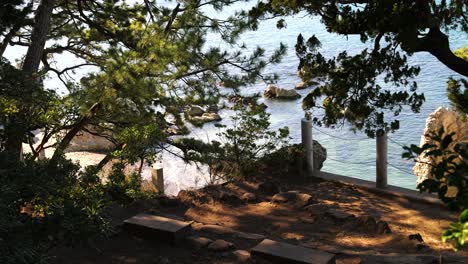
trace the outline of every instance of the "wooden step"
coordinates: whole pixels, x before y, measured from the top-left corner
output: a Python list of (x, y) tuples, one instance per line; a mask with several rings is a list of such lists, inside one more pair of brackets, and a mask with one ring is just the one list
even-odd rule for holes
[(146, 214), (139, 214), (124, 221), (124, 228), (131, 232), (139, 235), (149, 239), (153, 239), (161, 241), (167, 241), (173, 243), (179, 241), (189, 235), (191, 228), (190, 229), (191, 223), (169, 218), (154, 215)]
[(264, 258), (274, 262), (274, 263), (315, 264), (335, 264), (335, 255), (326, 252), (293, 245), (291, 244), (279, 242), (267, 239), (265, 239), (251, 250), (252, 255)]

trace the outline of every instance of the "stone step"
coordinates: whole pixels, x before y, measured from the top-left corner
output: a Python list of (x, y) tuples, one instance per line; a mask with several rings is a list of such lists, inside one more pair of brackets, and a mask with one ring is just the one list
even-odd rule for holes
[(280, 263), (309, 264), (335, 264), (335, 255), (325, 252), (307, 248), (293, 245), (291, 244), (279, 242), (267, 239), (264, 239), (261, 243), (256, 246), (251, 250), (251, 255), (261, 257), (267, 259), (276, 263)]
[(190, 233), (191, 229), (191, 222), (186, 222), (178, 220), (154, 215), (146, 214), (139, 214), (124, 221), (124, 227), (131, 232), (146, 237), (144, 238), (152, 239), (174, 243), (179, 241), (184, 238)]

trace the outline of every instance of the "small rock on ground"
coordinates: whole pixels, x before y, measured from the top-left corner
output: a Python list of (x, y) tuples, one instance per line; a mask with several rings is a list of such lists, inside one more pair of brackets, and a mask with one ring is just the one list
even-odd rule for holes
[(252, 233), (237, 232), (236, 235), (239, 238), (250, 240), (262, 240), (266, 238), (264, 235)]
[(214, 251), (226, 251), (231, 249), (235, 247), (234, 246), (233, 243), (225, 241), (226, 240), (219, 239), (217, 240), (208, 245), (208, 249)]
[(248, 193), (244, 193), (241, 197), (242, 200), (246, 202), (253, 202), (257, 200), (257, 198), (255, 194), (254, 193), (246, 192)]
[(206, 247), (211, 243), (214, 241), (210, 239), (205, 237), (191, 236), (189, 237), (187, 237), (186, 240), (188, 242), (189, 246), (198, 250)]
[(242, 262), (246, 262), (250, 260), (251, 256), (250, 252), (249, 252), (245, 250), (237, 250), (233, 252), (234, 256), (238, 259), (236, 260), (242, 263)]
[(326, 214), (332, 217), (337, 220), (345, 220), (350, 218), (354, 218), (355, 217), (354, 215), (340, 210), (334, 209), (330, 209), (326, 211)]

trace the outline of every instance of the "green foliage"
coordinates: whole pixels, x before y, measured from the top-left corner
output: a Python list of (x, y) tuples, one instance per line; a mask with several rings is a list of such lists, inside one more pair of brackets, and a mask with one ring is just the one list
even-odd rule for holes
[(459, 49), (454, 51), (454, 54), (459, 57), (463, 59), (464, 60), (468, 61), (468, 47), (463, 47)]
[[(448, 82), (447, 93), (448, 91), (448, 97), (453, 108), (459, 113), (462, 118), (462, 120), (465, 120), (468, 112), (468, 81), (464, 79), (456, 80), (452, 78), (450, 78)], [(461, 86), (462, 83), (464, 87), (462, 92)]]
[(289, 131), (287, 127), (281, 128), (277, 131), (270, 131), (269, 115), (262, 106), (254, 105), (246, 106), (239, 102), (234, 108), (235, 113), (231, 118), (233, 124), (231, 128), (224, 125), (218, 125), (221, 131), (217, 134), (221, 141), (212, 141), (208, 143), (191, 138), (183, 138), (174, 142), (175, 145), (183, 150), (186, 159), (208, 164), (213, 177), (217, 180), (216, 176), (220, 177), (224, 180), (229, 180), (249, 177), (254, 173), (259, 160), (285, 145), (286, 145), (289, 138)]
[[(326, 84), (319, 87), (305, 97), (303, 101), (303, 107), (307, 109), (314, 107), (323, 108), (325, 113), (322, 119), (314, 118), (315, 124), (335, 127), (334, 126), (341, 123), (341, 120), (347, 120), (352, 125), (352, 129), (363, 130), (371, 137), (375, 136), (377, 131), (393, 131), (399, 128), (399, 120), (386, 120), (385, 114), (391, 113), (395, 116), (399, 115), (405, 105), (409, 105), (413, 111), (418, 112), (424, 100), (424, 96), (416, 92), (417, 84), (408, 80), (418, 74), (419, 69), (415, 67), (408, 67), (406, 57), (394, 51), (391, 46), (375, 51), (363, 50), (360, 55), (349, 56), (346, 51), (342, 52), (335, 58), (327, 60), (317, 51), (321, 44), (315, 36), (306, 41), (300, 34), (296, 46), (297, 55), (300, 59), (299, 69), (304, 72), (302, 77), (309, 80), (315, 78), (328, 78)], [(410, 86), (410, 91), (385, 89), (377, 83), (377, 77), (384, 75), (384, 81), (392, 83), (395, 87), (404, 86)], [(320, 105), (320, 98), (324, 98)]]
[[(414, 112), (418, 112), (424, 100), (423, 94), (416, 92), (417, 85), (412, 79), (419, 74), (419, 67), (408, 65), (407, 58), (417, 52), (429, 52), (448, 67), (464, 76), (468, 76), (468, 62), (464, 59), (464, 49), (452, 53), (448, 37), (444, 32), (455, 30), (461, 34), (468, 32), (468, 25), (465, 15), (468, 11), (468, 3), (464, 1), (406, 1), (401, 0), (361, 1), (357, 4), (352, 1), (333, 1), (329, 0), (303, 1), (269, 0), (259, 2), (254, 8), (241, 14), (247, 17), (247, 21), (254, 30), (262, 19), (278, 18), (278, 28), (285, 28), (282, 16), (298, 14), (302, 12), (320, 17), (328, 32), (343, 35), (359, 35), (362, 42), (370, 46), (359, 53), (351, 55), (344, 51), (333, 57), (327, 58), (321, 52), (319, 39), (314, 35), (306, 39), (299, 34), (296, 48), (296, 52), (300, 60), (298, 67), (302, 79), (306, 82), (316, 78), (320, 79), (323, 85), (315, 89), (303, 100), (304, 108), (322, 108), (326, 115), (321, 119), (314, 119), (316, 124), (333, 127), (348, 122), (353, 130), (364, 130), (371, 138), (376, 132), (393, 131), (399, 128), (398, 115), (407, 108)], [(452, 97), (464, 96), (454, 92)], [(378, 83), (386, 82), (385, 88)]]
[(431, 161), (428, 164), (431, 168), (430, 172), (432, 177), (423, 181), (418, 185), (418, 189), (432, 193), (434, 192), (438, 193), (440, 199), (452, 209), (457, 210), (468, 208), (468, 180), (467, 176), (468, 170), (468, 152), (467, 145), (463, 143), (454, 144), (453, 139), (454, 132), (449, 134), (445, 133), (443, 128), (428, 135), (433, 142), (425, 144), (421, 147), (414, 145), (403, 148), (407, 151), (403, 154), (403, 158), (413, 159), (418, 163), (418, 157), (429, 157)]
[(144, 197), (144, 194), (141, 189), (142, 182), (140, 174), (133, 173), (127, 176), (124, 172), (125, 165), (122, 163), (117, 163), (113, 165), (113, 169), (108, 177), (108, 181), (106, 185), (106, 189), (110, 196), (112, 200), (120, 203), (125, 205)]
[(460, 214), (458, 222), (452, 223), (450, 224), (449, 228), (442, 233), (442, 240), (443, 242), (452, 241), (453, 245), (455, 251), (462, 248), (464, 245), (468, 237), (468, 209), (466, 209)]
[[(240, 105), (235, 105), (236, 114), (232, 116), (233, 126), (228, 128), (225, 126), (219, 125), (220, 128), (225, 128), (218, 135), (223, 143), (225, 161), (229, 164), (233, 164), (235, 168), (231, 168), (232, 174), (237, 174), (244, 176), (252, 173), (255, 168), (255, 162), (260, 158), (270, 154), (273, 151), (286, 144), (289, 137), (289, 129), (286, 127), (281, 128), (277, 131), (270, 131), (269, 115), (263, 107), (254, 105), (247, 107)], [(223, 167), (223, 171), (227, 170)]]
[(35, 162), (28, 158), (22, 164), (12, 164), (6, 159), (0, 159), (2, 169), (0, 180), (0, 208), (2, 212), (0, 216), (0, 263), (40, 263), (47, 260), (45, 253), (53, 245), (73, 245), (79, 243), (84, 243), (98, 237), (105, 236), (111, 231), (107, 221), (103, 215), (103, 209), (109, 204), (109, 200), (105, 194), (103, 186), (95, 175), (89, 172), (78, 173), (78, 166), (62, 158), (55, 167), (50, 167), (48, 161)]
[(460, 143), (454, 144), (453, 139), (454, 133), (449, 134), (445, 133), (442, 127), (438, 132), (434, 132), (429, 135), (433, 143), (429, 144), (425, 144), (421, 147), (414, 145), (403, 148), (407, 151), (403, 155), (404, 158), (413, 159), (418, 163), (418, 157), (429, 157), (431, 161), (427, 164), (431, 166), (430, 173), (432, 176), (418, 185), (418, 189), (432, 193), (436, 192), (441, 200), (448, 205), (450, 209), (459, 211), (463, 210), (460, 216), (459, 222), (451, 223), (448, 229), (442, 233), (442, 241), (445, 242), (449, 240), (453, 241), (454, 250), (458, 250), (463, 246), (468, 234), (468, 158), (468, 149), (466, 143)]

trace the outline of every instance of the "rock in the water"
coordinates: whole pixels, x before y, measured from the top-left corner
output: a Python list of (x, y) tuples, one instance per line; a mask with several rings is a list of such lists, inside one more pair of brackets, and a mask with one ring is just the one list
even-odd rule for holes
[(187, 237), (186, 240), (189, 246), (198, 250), (207, 247), (210, 243), (214, 242), (210, 239), (205, 237), (191, 236), (189, 237)]
[(188, 109), (187, 114), (192, 117), (198, 116), (202, 116), (205, 112), (205, 111), (202, 107), (195, 105), (192, 106)]
[(235, 247), (234, 246), (233, 243), (225, 241), (226, 240), (219, 239), (217, 240), (208, 245), (208, 249), (214, 251), (226, 251), (231, 249)]
[(200, 116), (195, 116), (191, 118), (192, 121), (204, 123), (218, 121), (222, 120), (221, 116), (219, 114), (215, 113), (204, 113)]
[(279, 192), (279, 186), (275, 183), (271, 181), (265, 181), (267, 182), (260, 183), (258, 186), (258, 191), (262, 193), (267, 195), (271, 195), (275, 194)]
[(236, 258), (239, 263), (243, 263), (249, 261), (251, 257), (250, 252), (249, 252), (245, 250), (237, 250), (233, 252), (233, 254)]
[(246, 202), (255, 202), (257, 198), (255, 194), (253, 193), (247, 192), (242, 195), (241, 199)]
[(300, 81), (302, 82), (300, 82), (295, 85), (295, 89), (299, 90), (307, 88), (308, 86), (306, 82)]
[[(459, 143), (463, 143), (468, 144), (468, 122), (462, 120), (462, 117), (456, 112), (450, 109), (442, 107), (440, 107), (428, 116), (426, 121), (426, 125), (420, 144), (421, 146), (425, 144), (434, 144), (430, 137), (425, 136), (432, 132), (437, 132), (443, 126), (445, 133), (455, 133), (453, 136), (453, 142), (452, 147)], [(433, 178), (431, 171), (431, 163), (438, 162), (432, 157), (425, 157), (424, 153), (418, 158), (420, 162), (417, 162), (413, 168), (413, 172), (418, 177), (417, 182), (418, 184), (427, 179)], [(452, 193), (452, 195), (456, 195), (456, 193)], [(448, 195), (450, 195), (449, 191)]]
[(277, 87), (273, 85), (268, 85), (265, 91), (264, 92), (264, 96), (267, 98), (285, 99), (289, 99), (293, 100), (297, 99), (301, 97), (297, 92), (296, 90), (292, 89), (285, 89)]
[(217, 113), (219, 111), (219, 107), (216, 105), (210, 105), (209, 107), (208, 105), (207, 112), (212, 113)]

